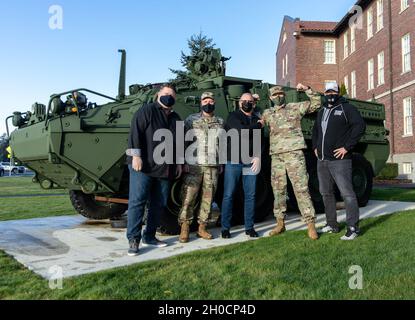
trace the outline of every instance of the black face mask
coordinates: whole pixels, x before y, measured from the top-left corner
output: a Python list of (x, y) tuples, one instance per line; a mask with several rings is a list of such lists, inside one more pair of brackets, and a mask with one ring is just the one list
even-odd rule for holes
[(161, 96), (160, 98), (160, 102), (165, 106), (170, 108), (170, 107), (174, 106), (175, 102), (175, 98), (174, 97), (170, 95), (165, 95), (167, 96)]
[(242, 110), (245, 112), (249, 113), (253, 111), (254, 107), (254, 103), (253, 102), (249, 102), (245, 101), (246, 102), (243, 102), (242, 106)]
[(273, 102), (275, 106), (281, 106), (285, 105), (286, 101), (285, 96), (280, 96), (282, 97), (277, 97), (273, 99), (272, 98), (272, 102)]
[(340, 97), (337, 93), (336, 95), (331, 95), (325, 96), (325, 99), (328, 105), (333, 106), (337, 103)]
[(203, 105), (202, 107), (202, 111), (209, 114), (213, 113), (215, 110), (215, 104), (206, 104), (208, 105)]

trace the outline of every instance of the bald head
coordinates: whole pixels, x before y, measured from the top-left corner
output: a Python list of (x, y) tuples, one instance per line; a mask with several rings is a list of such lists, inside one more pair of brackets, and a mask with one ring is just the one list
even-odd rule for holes
[(239, 106), (242, 111), (243, 112), (247, 114), (252, 114), (256, 106), (256, 102), (252, 94), (250, 93), (244, 93), (241, 97), (239, 101)]

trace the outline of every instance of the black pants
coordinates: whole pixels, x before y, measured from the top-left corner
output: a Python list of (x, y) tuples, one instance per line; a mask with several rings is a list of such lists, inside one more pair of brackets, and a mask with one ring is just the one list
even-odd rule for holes
[(335, 193), (334, 190), (334, 184), (335, 182), (344, 200), (346, 208), (346, 218), (348, 227), (353, 227), (358, 228), (359, 218), (359, 208), (357, 198), (352, 186), (352, 160), (340, 160), (336, 161), (318, 161), (318, 174), (320, 190), (324, 202), (327, 221), (328, 225), (334, 228), (338, 228)]

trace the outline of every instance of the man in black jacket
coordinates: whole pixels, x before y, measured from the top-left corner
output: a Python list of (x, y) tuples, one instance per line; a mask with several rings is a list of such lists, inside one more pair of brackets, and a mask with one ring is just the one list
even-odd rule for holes
[(154, 133), (161, 129), (170, 131), (174, 140), (176, 129), (176, 122), (181, 120), (178, 114), (174, 112), (172, 108), (175, 104), (176, 94), (175, 89), (169, 85), (163, 85), (158, 93), (156, 102), (144, 106), (136, 112), (132, 121), (127, 153), (129, 163), (130, 177), (128, 220), (127, 237), (129, 241), (130, 248), (128, 252), (128, 256), (138, 256), (141, 234), (146, 203), (149, 202), (148, 218), (142, 246), (164, 247), (168, 244), (156, 239), (156, 231), (159, 224), (160, 215), (167, 204), (170, 184), (169, 179), (181, 176), (182, 169), (180, 165), (176, 167), (168, 163), (164, 163), (155, 159), (154, 152), (160, 144), (165, 142), (154, 140)]
[(318, 174), (320, 189), (323, 199), (325, 207), (327, 222), (327, 226), (320, 230), (320, 233), (339, 233), (339, 226), (337, 221), (336, 206), (336, 201), (334, 191), (334, 182), (338, 186), (346, 206), (347, 226), (348, 226), (346, 235), (340, 239), (345, 240), (353, 240), (359, 235), (360, 231), (358, 226), (359, 222), (359, 208), (357, 198), (352, 186), (352, 156), (353, 150), (365, 133), (366, 125), (358, 110), (344, 98), (339, 96), (339, 89), (337, 84), (327, 84), (325, 94), (327, 103), (319, 112), (314, 126), (313, 135), (313, 148), (318, 159)]
[(229, 114), (225, 127), (229, 137), (233, 136), (232, 132), (237, 139), (228, 139), (228, 162), (225, 167), (224, 188), (221, 217), (222, 227), (222, 238), (227, 239), (231, 238), (230, 232), (235, 191), (240, 181), (242, 180), (244, 195), (244, 207), (245, 227), (246, 235), (250, 238), (258, 238), (258, 234), (254, 228), (254, 224), (256, 193), (256, 187), (257, 175), (261, 170), (262, 134), (262, 129), (265, 123), (255, 111), (256, 103), (254, 98), (251, 93), (246, 93), (240, 98), (239, 105), (239, 110)]

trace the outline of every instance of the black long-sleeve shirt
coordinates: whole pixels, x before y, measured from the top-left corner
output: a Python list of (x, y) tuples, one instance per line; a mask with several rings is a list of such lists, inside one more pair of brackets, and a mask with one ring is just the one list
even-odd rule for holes
[[(258, 122), (260, 119), (258, 115), (254, 113), (251, 117), (244, 114), (241, 110), (237, 110), (229, 115), (225, 125), (225, 129), (228, 134), (228, 143), (227, 147), (228, 161), (235, 162), (236, 159), (232, 159), (232, 151), (235, 151), (237, 146), (236, 147), (229, 135), (230, 130), (235, 129), (238, 134), (239, 152), (239, 163), (243, 163), (241, 155), (243, 149), (242, 146), (248, 146), (249, 150), (249, 157), (260, 157), (263, 150), (263, 134), (262, 125)], [(260, 137), (260, 141), (254, 141), (254, 131), (259, 129)], [(261, 146), (257, 146), (258, 152), (254, 152), (254, 143), (261, 143)], [(243, 135), (241, 131), (246, 130), (247, 135)]]
[(313, 150), (317, 149), (319, 158), (321, 160), (335, 161), (340, 159), (336, 159), (334, 155), (334, 150), (344, 147), (348, 152), (344, 159), (351, 159), (353, 150), (365, 133), (366, 125), (362, 117), (357, 108), (342, 98), (337, 106), (332, 108), (324, 107), (318, 112), (317, 119), (314, 126), (312, 138)]
[(174, 111), (167, 115), (162, 107), (157, 103), (152, 103), (144, 106), (137, 111), (132, 120), (129, 137), (127, 154), (128, 158), (128, 163), (132, 164), (132, 156), (141, 156), (143, 163), (143, 167), (142, 172), (152, 177), (159, 178), (166, 178), (171, 177), (174, 173), (169, 164), (157, 164), (154, 158), (154, 150), (164, 141), (155, 141), (154, 135), (157, 130), (164, 129), (168, 130), (171, 134), (173, 138), (173, 152), (172, 156), (175, 163), (176, 126), (176, 122), (181, 121), (180, 116), (176, 113)]

